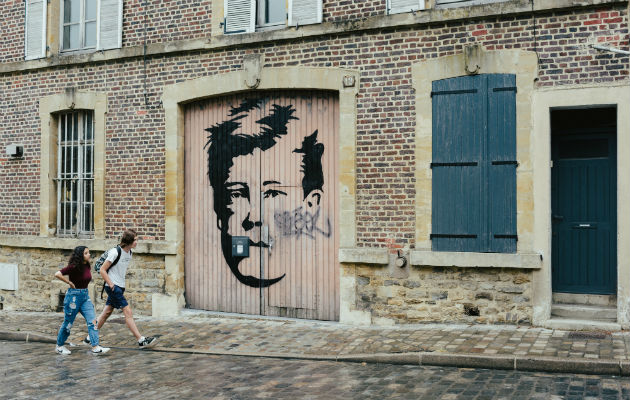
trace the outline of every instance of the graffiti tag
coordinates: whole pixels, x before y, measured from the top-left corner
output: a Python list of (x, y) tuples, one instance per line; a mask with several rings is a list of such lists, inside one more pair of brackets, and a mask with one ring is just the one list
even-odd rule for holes
[(310, 238), (314, 238), (317, 233), (327, 238), (331, 236), (331, 224), (329, 218), (325, 218), (321, 228), (318, 226), (318, 222), (320, 215), (320, 207), (313, 215), (308, 211), (303, 211), (303, 207), (301, 206), (292, 211), (274, 212), (274, 218), (275, 222), (282, 236), (298, 236), (305, 235)]

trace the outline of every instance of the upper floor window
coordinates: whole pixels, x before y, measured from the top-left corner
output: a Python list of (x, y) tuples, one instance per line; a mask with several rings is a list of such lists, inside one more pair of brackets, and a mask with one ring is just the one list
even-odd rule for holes
[(411, 12), (419, 10), (423, 10), (425, 7), (425, 0), (387, 0), (387, 13), (390, 14), (402, 13)]
[(322, 23), (322, 0), (225, 0), (223, 28), (225, 34), (249, 33), (258, 30), (264, 30), (272, 28), (291, 26), (298, 26), (318, 23)]
[(286, 1), (284, 0), (257, 0), (257, 27), (262, 28), (272, 26), (280, 26), (285, 25), (287, 20)]
[(62, 11), (62, 32), (63, 42), (62, 49), (65, 50), (91, 49), (96, 47), (97, 4), (97, 0), (64, 0), (64, 5)]
[(66, 52), (105, 50), (122, 47), (122, 18), (123, 0), (60, 0), (58, 35), (54, 34), (49, 36), (60, 40), (53, 43), (47, 43), (47, 29), (57, 30), (57, 25), (47, 27), (47, 13), (56, 8), (49, 8), (48, 0), (26, 0), (25, 37), (25, 60), (34, 59), (46, 57), (47, 46)]

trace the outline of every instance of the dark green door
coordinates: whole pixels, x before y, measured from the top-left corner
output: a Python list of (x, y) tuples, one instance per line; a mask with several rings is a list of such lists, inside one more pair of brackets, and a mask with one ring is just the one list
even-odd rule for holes
[(566, 134), (554, 135), (552, 141), (552, 274), (553, 292), (600, 294), (616, 294), (616, 245), (616, 143), (614, 131), (595, 134)]

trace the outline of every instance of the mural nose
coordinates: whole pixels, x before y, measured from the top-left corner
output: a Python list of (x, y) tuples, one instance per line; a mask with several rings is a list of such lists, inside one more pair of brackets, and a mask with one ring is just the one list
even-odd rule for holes
[(250, 213), (244, 221), (243, 221), (242, 226), (247, 232), (255, 227), (259, 227), (262, 226), (262, 222), (260, 221), (251, 221), (250, 217), (251, 213)]

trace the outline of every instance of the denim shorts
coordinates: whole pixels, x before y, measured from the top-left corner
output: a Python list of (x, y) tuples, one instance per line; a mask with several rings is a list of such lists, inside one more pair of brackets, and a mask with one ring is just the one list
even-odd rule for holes
[(114, 286), (113, 290), (108, 287), (110, 286), (105, 285), (105, 291), (108, 296), (106, 303), (106, 305), (110, 305), (114, 308), (121, 309), (128, 305), (128, 303), (123, 294), (124, 294), (125, 288), (121, 288), (115, 285)]

